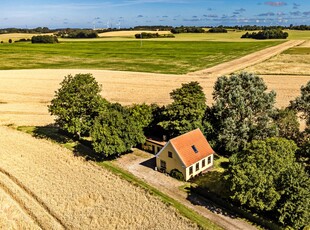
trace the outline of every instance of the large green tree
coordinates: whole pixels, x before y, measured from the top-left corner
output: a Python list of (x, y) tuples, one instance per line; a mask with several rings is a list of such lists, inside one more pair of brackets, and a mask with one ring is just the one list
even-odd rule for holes
[(277, 130), (272, 118), (275, 111), (274, 107), (276, 94), (272, 91), (270, 92), (266, 92), (267, 88), (262, 78), (250, 73), (243, 72), (241, 73), (233, 74), (230, 76), (221, 76), (216, 82), (214, 88), (213, 97), (215, 102), (212, 109), (214, 118), (213, 123), (214, 129), (217, 133), (217, 143), (220, 150), (229, 153), (236, 152), (243, 149), (246, 145), (249, 142), (256, 139), (264, 139), (268, 137), (276, 135)]
[(301, 95), (298, 97), (293, 101), (291, 101), (291, 108), (295, 109), (297, 111), (302, 113), (302, 116), (306, 121), (308, 128), (310, 125), (310, 80), (306, 85), (301, 87)]
[(183, 134), (196, 128), (203, 129), (202, 123), (204, 115), (206, 108), (206, 98), (201, 86), (200, 86), (198, 82), (191, 82), (186, 84), (182, 84), (182, 87), (174, 90), (170, 93), (171, 99), (174, 101), (168, 105), (163, 113), (164, 121), (161, 121), (159, 124), (166, 132), (170, 137), (174, 137)]
[(279, 133), (279, 137), (281, 137), (292, 140), (296, 141), (299, 137), (299, 129), (300, 123), (299, 123), (297, 114), (294, 110), (287, 108), (283, 109), (278, 109), (276, 114), (275, 117), (275, 122), (278, 128)]
[(302, 229), (306, 225), (310, 224), (310, 182), (309, 175), (305, 171), (302, 165), (295, 163), (288, 166), (284, 173), (282, 174), (278, 183), (280, 185), (281, 197), (277, 205), (277, 217), (279, 218), (279, 222), (286, 226), (291, 226), (297, 229)]
[(295, 158), (295, 154), (297, 147), (293, 141), (282, 138), (269, 138), (265, 140), (255, 140), (250, 143), (244, 151), (233, 155), (230, 159), (230, 164), (225, 177), (232, 193), (231, 198), (243, 205), (251, 208), (263, 213), (268, 214), (273, 213), (273, 218), (284, 225), (290, 225), (296, 228), (299, 228), (308, 224), (309, 218), (309, 204), (310, 200), (309, 193), (310, 189), (309, 179), (301, 164), (296, 163)]
[(133, 147), (141, 143), (145, 142), (145, 138), (142, 127), (135, 118), (131, 116), (130, 111), (118, 104), (113, 104), (108, 106), (106, 110), (98, 115), (95, 120), (91, 132), (92, 144), (94, 149), (98, 154), (102, 154), (106, 157), (121, 154), (128, 151)]
[(60, 127), (68, 132), (78, 136), (88, 135), (91, 127), (92, 127), (94, 119), (99, 113), (102, 109), (103, 110), (107, 103), (100, 95), (101, 87), (97, 82), (94, 77), (90, 74), (76, 74), (75, 76), (69, 75), (65, 76), (64, 80), (60, 83), (61, 87), (55, 92), (55, 96), (48, 107), (49, 112), (56, 117), (56, 122)]

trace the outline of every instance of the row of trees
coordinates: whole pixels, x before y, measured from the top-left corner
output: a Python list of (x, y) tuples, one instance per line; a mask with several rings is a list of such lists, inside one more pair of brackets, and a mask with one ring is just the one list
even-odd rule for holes
[(288, 33), (283, 31), (279, 29), (267, 29), (262, 31), (250, 33), (247, 32), (241, 36), (241, 38), (245, 38), (262, 39), (286, 39), (288, 37)]
[(51, 114), (56, 116), (56, 123), (64, 130), (80, 139), (87, 137), (91, 138), (93, 147), (96, 152), (106, 157), (113, 155), (117, 155), (128, 151), (134, 146), (145, 141), (145, 137), (143, 134), (143, 126), (137, 117), (131, 115), (137, 109), (134, 107), (130, 108), (121, 106), (120, 104), (112, 104), (100, 96), (101, 87), (96, 81), (94, 77), (90, 74), (78, 74), (74, 76), (70, 75), (66, 76), (62, 83), (60, 89), (55, 94), (55, 98), (51, 101), (51, 105), (48, 107)]
[(210, 33), (227, 33), (228, 32), (227, 29), (223, 28), (225, 27), (220, 26), (219, 27), (215, 27), (208, 30), (207, 32)]
[(174, 38), (176, 37), (172, 34), (165, 34), (153, 33), (149, 33), (143, 32), (141, 33), (135, 34), (135, 38), (140, 39), (156, 38)]
[[(100, 96), (101, 88), (91, 74), (81, 74), (65, 77), (49, 108), (52, 115), (56, 115), (56, 123), (63, 129), (81, 138), (86, 137), (91, 139), (94, 150), (106, 157), (120, 154), (145, 141), (145, 134), (164, 134), (171, 138), (187, 132), (196, 128), (200, 128), (216, 151), (221, 154), (230, 156), (230, 163), (225, 177), (232, 200), (238, 203), (264, 215), (270, 216), (277, 222), (285, 226), (289, 225), (299, 229), (309, 223), (309, 214), (310, 190), (309, 175), (305, 170), (304, 165), (309, 166), (310, 100), (310, 81), (301, 88), (301, 96), (292, 101), (288, 108), (279, 110), (275, 108), (275, 91), (268, 92), (265, 84), (261, 78), (255, 75), (243, 73), (220, 77), (215, 83), (213, 95), (214, 104), (210, 107), (207, 106), (204, 92), (198, 82), (190, 82), (171, 92), (172, 103), (166, 106), (150, 105), (143, 104), (124, 107), (119, 104), (111, 104)], [(297, 113), (307, 120), (307, 129), (300, 133)]]
[(58, 32), (57, 35), (63, 38), (95, 38), (99, 37), (97, 31), (86, 29), (85, 30), (79, 29), (71, 29), (69, 30), (63, 30)]
[(176, 27), (171, 29), (171, 33), (175, 34), (184, 33), (205, 33), (205, 30), (203, 28), (199, 27), (192, 26), (190, 27), (191, 26), (186, 27), (182, 26), (180, 27)]
[[(283, 137), (293, 140), (300, 146), (304, 145), (307, 141), (309, 129), (299, 134), (299, 125), (296, 112), (300, 112), (310, 126), (309, 103), (310, 82), (301, 89), (301, 96), (291, 103), (289, 109), (275, 109), (275, 91), (267, 92), (267, 88), (261, 77), (244, 72), (242, 73), (219, 77), (215, 84), (213, 95), (214, 103), (212, 107), (207, 107), (205, 94), (197, 81), (183, 84), (181, 88), (173, 90), (170, 94), (173, 102), (166, 106), (160, 107), (156, 105), (134, 105), (136, 117), (148, 117), (143, 123), (144, 131), (150, 133), (154, 132), (172, 138), (197, 128), (201, 129), (218, 152), (231, 155), (242, 150), (253, 140), (261, 140), (275, 136)], [(57, 92), (49, 108), (51, 114), (57, 116), (56, 123), (67, 131), (80, 137), (89, 134), (95, 118), (102, 112), (115, 107), (100, 96), (100, 87), (92, 76), (80, 74), (75, 76), (67, 76), (61, 84), (61, 88)], [(117, 109), (125, 114), (127, 108), (131, 114), (131, 107), (124, 107), (124, 110)]]
[(45, 44), (49, 43), (53, 44), (54, 43), (58, 43), (58, 40), (56, 36), (43, 35), (39, 35), (37, 36), (33, 36), (31, 40), (32, 43), (47, 43)]

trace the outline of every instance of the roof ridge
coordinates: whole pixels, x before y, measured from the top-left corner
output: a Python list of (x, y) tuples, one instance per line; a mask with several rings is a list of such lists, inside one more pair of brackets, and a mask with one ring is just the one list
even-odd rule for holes
[(201, 132), (200, 128), (196, 128), (196, 129), (190, 131), (179, 136), (173, 138), (168, 141), (172, 141), (180, 138), (192, 133), (193, 132), (199, 130)]

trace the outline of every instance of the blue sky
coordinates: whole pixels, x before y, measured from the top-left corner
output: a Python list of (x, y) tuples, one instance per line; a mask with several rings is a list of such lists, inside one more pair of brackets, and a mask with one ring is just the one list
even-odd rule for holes
[(85, 28), (129, 27), (140, 25), (169, 25), (176, 26), (185, 25), (206, 26), (229, 25), (245, 25), (249, 24), (266, 25), (279, 25), (302, 24), (310, 25), (310, 0), (287, 0), (283, 1), (253, 0), (147, 0), (87, 0), (49, 0), (45, 1), (35, 0), (12, 0), (10, 1), (2, 1), (0, 9), (0, 28), (14, 27), (25, 28), (43, 27), (56, 28), (76, 27)]

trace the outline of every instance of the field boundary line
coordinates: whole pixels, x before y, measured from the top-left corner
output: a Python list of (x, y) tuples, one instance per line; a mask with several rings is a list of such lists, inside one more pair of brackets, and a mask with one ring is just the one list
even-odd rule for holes
[(0, 167), (0, 187), (29, 215), (40, 228), (49, 230), (50, 229), (66, 229), (65, 225), (50, 209), (44, 202), (29, 189), (24, 185), (15, 177)]
[(274, 56), (281, 53), (290, 48), (301, 45), (306, 41), (304, 40), (291, 40), (278, 45), (274, 46), (255, 52), (234, 60), (226, 62), (206, 69), (188, 73), (187, 76), (203, 76), (207, 75), (214, 76), (218, 77), (223, 75), (230, 74), (248, 67), (259, 63), (269, 59)]

